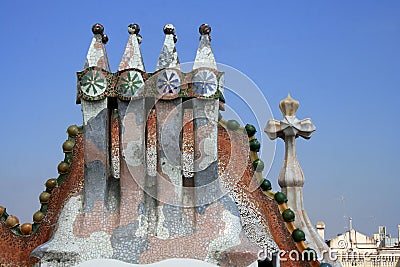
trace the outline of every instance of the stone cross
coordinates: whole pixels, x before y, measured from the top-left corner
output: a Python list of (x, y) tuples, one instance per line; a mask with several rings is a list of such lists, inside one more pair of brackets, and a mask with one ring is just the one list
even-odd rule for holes
[(278, 180), (279, 184), (284, 192), (287, 187), (302, 187), (304, 184), (304, 176), (296, 156), (296, 143), (295, 139), (299, 136), (309, 140), (316, 128), (310, 119), (299, 120), (296, 116), (296, 112), (299, 106), (299, 102), (295, 100), (288, 94), (287, 98), (281, 101), (279, 105), (281, 111), (284, 117), (284, 119), (280, 121), (274, 120), (269, 120), (264, 130), (272, 141), (278, 137), (283, 139), (285, 143), (285, 154), (284, 161)]
[(288, 205), (295, 213), (295, 223), (296, 227), (302, 229), (306, 236), (306, 245), (316, 250), (319, 255), (323, 254), (323, 260), (330, 263), (334, 267), (341, 267), (340, 263), (329, 258), (328, 254), (322, 252), (330, 250), (314, 228), (303, 206), (303, 194), (302, 190), (304, 183), (304, 175), (296, 156), (296, 137), (302, 137), (306, 139), (310, 139), (316, 128), (309, 118), (300, 120), (296, 117), (296, 112), (299, 106), (299, 102), (295, 100), (288, 94), (287, 98), (281, 101), (279, 106), (284, 118), (280, 121), (276, 120), (269, 120), (264, 130), (272, 141), (279, 137), (285, 141), (285, 152), (284, 161), (279, 175), (278, 182), (282, 191), (288, 198)]

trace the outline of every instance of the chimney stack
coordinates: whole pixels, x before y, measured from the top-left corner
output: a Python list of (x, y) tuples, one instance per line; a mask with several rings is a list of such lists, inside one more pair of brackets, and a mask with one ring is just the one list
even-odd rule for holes
[[(323, 240), (325, 240), (324, 235), (325, 227), (325, 223), (321, 221), (320, 221), (318, 222), (317, 222), (316, 226), (318, 234), (320, 235)], [(399, 226), (399, 232), (400, 230), (400, 224)]]
[(400, 246), (400, 225), (398, 225), (398, 240)]
[(350, 233), (352, 229), (353, 231), (353, 221), (351, 217), (349, 219), (349, 229)]

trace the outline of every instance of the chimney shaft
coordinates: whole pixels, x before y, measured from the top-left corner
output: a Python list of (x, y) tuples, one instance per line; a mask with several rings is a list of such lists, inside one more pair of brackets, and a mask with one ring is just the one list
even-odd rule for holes
[(351, 217), (349, 219), (349, 229), (350, 231), (353, 230), (353, 221)]
[(398, 225), (398, 241), (400, 245), (400, 225)]
[(316, 225), (317, 231), (317, 232), (321, 237), (324, 241), (325, 240), (324, 233), (325, 227), (325, 223), (321, 221), (319, 221), (319, 223), (318, 221)]

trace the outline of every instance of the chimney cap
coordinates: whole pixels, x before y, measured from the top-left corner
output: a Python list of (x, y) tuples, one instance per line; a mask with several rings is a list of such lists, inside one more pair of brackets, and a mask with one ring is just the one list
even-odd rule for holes
[(92, 33), (95, 34), (101, 34), (101, 36), (104, 32), (104, 26), (102, 24), (98, 23), (97, 23), (93, 25), (92, 28)]
[(139, 34), (140, 30), (140, 26), (139, 25), (135, 23), (132, 23), (128, 25), (128, 33), (131, 34)]
[(319, 229), (325, 229), (325, 223), (322, 221), (318, 221), (316, 224), (316, 228)]
[(163, 29), (164, 34), (175, 34), (175, 28), (173, 24), (166, 24)]
[(211, 29), (211, 28), (208, 24), (202, 23), (204, 24), (200, 25), (199, 29), (199, 33), (202, 35), (210, 35)]

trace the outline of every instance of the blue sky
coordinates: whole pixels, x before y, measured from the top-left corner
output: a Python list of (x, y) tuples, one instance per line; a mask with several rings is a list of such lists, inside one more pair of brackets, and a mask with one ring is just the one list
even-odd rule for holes
[[(309, 141), (298, 140), (298, 156), (306, 177), (304, 190), (305, 206), (313, 222), (323, 220), (327, 225), (327, 236), (331, 237), (346, 230), (343, 215), (352, 216), (356, 229), (367, 234), (375, 232), (378, 225), (386, 225), (393, 235), (400, 220), (400, 211), (397, 199), (400, 186), (398, 166), (400, 145), (397, 137), (400, 127), (398, 122), (400, 113), (398, 109), (400, 77), (400, 1), (311, 1), (184, 1), (57, 1), (3, 1), (0, 5), (0, 71), (2, 100), (0, 122), (2, 126), (0, 137), (3, 142), (0, 164), (1, 189), (0, 203), (24, 222), (31, 221), (31, 216), (39, 207), (38, 195), (44, 188), (43, 184), (48, 178), (57, 176), (56, 167), (63, 157), (61, 146), (66, 137), (65, 130), (69, 124), (81, 124), (80, 106), (75, 104), (75, 72), (81, 70), (92, 35), (91, 25), (101, 21), (110, 39), (107, 49), (112, 70), (116, 70), (128, 37), (127, 25), (132, 22), (140, 23), (143, 42), (141, 47), (147, 71), (153, 71), (164, 39), (162, 28), (165, 23), (174, 23), (179, 38), (177, 48), (181, 62), (193, 61), (198, 43), (198, 26), (205, 22), (212, 26), (212, 45), (217, 61), (235, 68), (249, 76), (263, 92), (276, 119), (282, 118), (277, 104), (289, 93), (301, 102), (298, 118), (311, 117), (318, 130)], [(278, 190), (277, 179), (283, 156), (283, 144), (278, 140), (276, 157), (268, 178), (274, 182), (274, 189)]]

